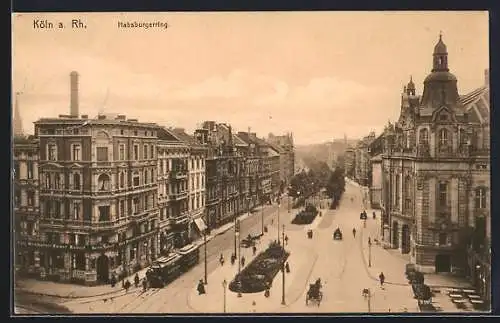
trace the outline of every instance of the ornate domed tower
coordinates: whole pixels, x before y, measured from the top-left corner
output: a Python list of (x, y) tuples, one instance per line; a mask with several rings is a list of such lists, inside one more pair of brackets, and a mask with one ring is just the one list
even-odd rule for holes
[(423, 109), (436, 109), (445, 105), (451, 106), (456, 105), (459, 101), (459, 96), (457, 88), (457, 79), (453, 74), (449, 72), (448, 61), (448, 55), (447, 48), (442, 39), (442, 35), (440, 33), (438, 43), (435, 45), (433, 55), (433, 67), (430, 74), (426, 78), (424, 82), (424, 87), (421, 105)]

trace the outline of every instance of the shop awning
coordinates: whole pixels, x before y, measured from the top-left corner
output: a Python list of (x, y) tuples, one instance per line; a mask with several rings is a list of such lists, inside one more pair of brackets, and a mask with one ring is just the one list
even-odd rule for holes
[(207, 227), (203, 219), (201, 218), (195, 218), (194, 221), (199, 231), (202, 233), (207, 229)]

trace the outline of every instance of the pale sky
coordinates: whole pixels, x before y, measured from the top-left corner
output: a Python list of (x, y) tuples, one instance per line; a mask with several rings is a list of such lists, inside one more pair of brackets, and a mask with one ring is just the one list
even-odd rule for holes
[[(423, 80), (432, 68), (432, 52), (441, 30), (448, 49), (450, 71), (457, 76), (460, 95), (484, 85), (484, 69), (489, 68), (488, 12), (307, 12), (173, 13), (125, 13), (13, 14), (13, 90), (23, 92), (19, 102), (25, 132), (32, 133), (34, 121), (41, 117), (52, 117), (69, 113), (69, 73), (75, 69), (80, 75), (80, 113), (94, 117), (100, 111), (125, 114), (129, 117), (166, 126), (182, 127), (190, 132), (205, 119), (230, 123), (237, 131), (247, 131), (248, 126), (261, 137), (271, 132), (278, 134), (292, 131), (297, 144), (317, 143), (347, 136), (351, 138), (367, 135), (370, 130), (381, 131), (389, 119), (394, 120), (399, 114), (402, 89), (412, 75), (420, 95), (423, 89)], [(118, 29), (118, 21), (168, 22), (169, 28), (131, 29)], [(66, 29), (41, 30), (33, 28), (33, 19), (45, 19), (66, 24)], [(77, 18), (85, 22), (88, 28), (75, 30), (70, 29), (71, 19)]]

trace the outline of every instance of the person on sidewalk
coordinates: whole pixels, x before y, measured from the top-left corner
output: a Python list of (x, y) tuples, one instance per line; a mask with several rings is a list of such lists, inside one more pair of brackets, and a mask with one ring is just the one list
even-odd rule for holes
[(143, 290), (143, 292), (146, 292), (147, 290), (147, 281), (145, 277), (142, 282)]
[(140, 282), (140, 277), (139, 279), (138, 273), (136, 273), (134, 279), (134, 284), (136, 288), (138, 287)]
[(110, 281), (112, 289), (113, 288), (114, 288), (116, 284), (117, 280), (116, 279), (115, 273), (112, 273)]
[(382, 271), (379, 276), (380, 284), (382, 288), (383, 286), (383, 285), (385, 281), (385, 277)]
[(377, 212), (373, 211), (373, 219), (376, 219), (376, 213)]
[(285, 245), (288, 245), (288, 237), (289, 236), (285, 235)]
[(203, 281), (204, 280), (200, 279), (197, 287), (197, 290), (199, 294), (197, 295), (201, 295), (206, 293)]
[(256, 246), (253, 246), (252, 248), (253, 256), (257, 255), (256, 254), (257, 249)]
[(224, 264), (224, 258), (222, 253), (220, 256), (220, 257), (219, 261), (222, 267)]
[(352, 232), (353, 234), (354, 239), (356, 236), (356, 230), (357, 229), (353, 228)]
[(270, 290), (268, 285), (265, 290), (264, 295), (267, 299), (268, 298), (270, 297)]
[(231, 265), (234, 265), (236, 260), (236, 256), (233, 252), (231, 255)]
[(127, 278), (124, 284), (124, 287), (126, 291), (127, 294), (129, 289), (131, 286), (131, 284), (129, 280)]
[(245, 258), (243, 255), (241, 258), (241, 266), (244, 267), (245, 263)]
[(285, 267), (286, 273), (290, 273), (290, 267), (288, 262), (286, 262)]

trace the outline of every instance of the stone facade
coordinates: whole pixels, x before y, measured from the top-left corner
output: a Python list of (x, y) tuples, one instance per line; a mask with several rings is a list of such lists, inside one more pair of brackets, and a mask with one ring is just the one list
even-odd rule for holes
[(17, 272), (26, 275), (38, 275), (40, 267), (40, 254), (38, 249), (32, 245), (38, 241), (40, 232), (39, 225), (39, 214), (40, 210), (39, 195), (39, 173), (38, 175), (39, 143), (35, 138), (19, 137), (19, 136), (14, 137), (13, 156), (13, 171), (12, 175), (13, 181), (14, 234), (17, 242), (15, 249), (15, 267)]
[[(447, 50), (440, 36), (433, 55), (433, 70), (425, 80), (423, 95), (418, 97), (412, 79), (403, 90), (400, 117), (395, 125), (389, 124), (384, 131), (385, 144), (382, 159), (382, 186), (383, 206), (386, 211), (382, 221), (390, 229), (384, 232), (385, 241), (403, 253), (410, 253), (412, 263), (416, 264), (418, 269), (424, 272), (463, 272), (467, 266), (466, 249), (471, 240), (466, 232), (476, 225), (478, 216), (489, 217), (489, 142), (486, 146), (489, 130), (485, 125), (478, 122), (478, 111), (472, 111), (468, 102), (458, 95), (456, 77), (449, 72)], [(488, 232), (490, 227), (483, 227), (481, 231)]]
[(157, 238), (157, 158), (156, 153), (157, 125), (141, 123), (121, 115), (113, 117), (101, 115), (94, 119), (89, 119), (85, 116), (62, 116), (52, 119), (41, 119), (35, 123), (35, 136), (39, 141), (40, 207), (39, 225), (41, 238), (35, 243), (28, 241), (27, 245), (36, 248), (40, 259), (39, 276), (64, 281), (77, 281), (89, 284), (108, 281), (112, 273), (132, 272), (149, 264), (158, 254)]

